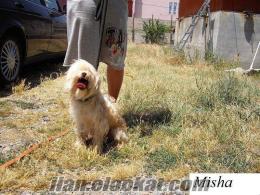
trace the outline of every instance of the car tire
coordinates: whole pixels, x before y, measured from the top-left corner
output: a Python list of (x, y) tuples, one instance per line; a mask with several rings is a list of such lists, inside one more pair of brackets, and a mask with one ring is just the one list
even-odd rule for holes
[(17, 80), (19, 75), (20, 69), (22, 62), (22, 58), (21, 47), (20, 43), (17, 38), (13, 37), (6, 37), (1, 40), (0, 41), (0, 80), (1, 80), (5, 83), (11, 83)]

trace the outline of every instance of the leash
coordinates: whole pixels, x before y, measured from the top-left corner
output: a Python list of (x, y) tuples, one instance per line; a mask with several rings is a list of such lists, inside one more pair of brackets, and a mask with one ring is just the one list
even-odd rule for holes
[(59, 138), (65, 135), (69, 132), (69, 130), (65, 130), (67, 131), (64, 131), (54, 136), (49, 137), (47, 140), (47, 141), (42, 142), (37, 144), (34, 144), (28, 148), (28, 149), (24, 151), (19, 155), (11, 160), (8, 161), (0, 165), (0, 170), (3, 169), (5, 169), (9, 167), (22, 159), (30, 154), (34, 151), (42, 146), (54, 141)]
[(95, 68), (98, 69), (100, 61), (102, 45), (102, 43), (104, 35), (106, 19), (107, 14), (108, 0), (100, 0), (100, 2), (97, 8), (95, 19), (95, 20), (99, 21), (100, 19), (100, 30), (99, 35), (100, 33), (100, 39), (98, 51), (98, 56)]

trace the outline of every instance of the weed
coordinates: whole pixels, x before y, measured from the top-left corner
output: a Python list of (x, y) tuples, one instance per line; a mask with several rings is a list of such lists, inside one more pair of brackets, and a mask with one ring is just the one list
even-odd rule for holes
[(12, 87), (12, 92), (17, 94), (21, 94), (25, 91), (29, 89), (31, 87), (28, 85), (26, 85), (26, 80), (22, 80), (19, 84)]

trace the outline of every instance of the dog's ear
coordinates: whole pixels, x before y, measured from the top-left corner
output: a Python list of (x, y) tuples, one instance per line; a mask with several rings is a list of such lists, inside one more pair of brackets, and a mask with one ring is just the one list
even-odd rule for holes
[(66, 81), (64, 87), (64, 91), (66, 92), (70, 92), (70, 91), (72, 88), (72, 79), (70, 78), (68, 78), (68, 74), (67, 72)]

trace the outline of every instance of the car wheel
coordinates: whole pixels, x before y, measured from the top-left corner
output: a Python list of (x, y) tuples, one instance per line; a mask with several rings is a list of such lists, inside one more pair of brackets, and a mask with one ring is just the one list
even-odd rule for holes
[(15, 38), (11, 37), (7, 37), (0, 42), (0, 79), (7, 83), (9, 83), (15, 81), (18, 77), (21, 65), (21, 51), (19, 43)]

